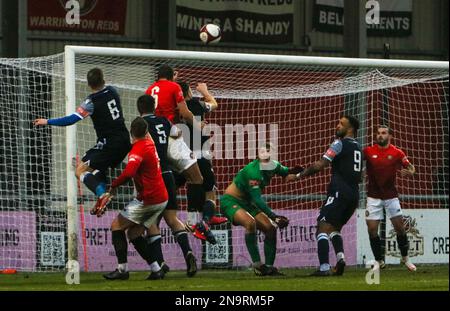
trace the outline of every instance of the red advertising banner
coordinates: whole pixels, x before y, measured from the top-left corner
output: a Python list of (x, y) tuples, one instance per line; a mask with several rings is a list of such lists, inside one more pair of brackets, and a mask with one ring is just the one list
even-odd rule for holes
[[(101, 33), (114, 34), (124, 34), (127, 4), (127, 0), (80, 0), (76, 1), (58, 0), (48, 0), (44, 1), (28, 0), (28, 30), (46, 30), (72, 32)], [(78, 13), (79, 19), (75, 18)]]

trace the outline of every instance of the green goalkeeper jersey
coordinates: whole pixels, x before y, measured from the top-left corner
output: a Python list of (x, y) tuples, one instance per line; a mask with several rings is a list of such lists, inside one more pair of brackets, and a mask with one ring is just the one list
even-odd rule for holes
[[(273, 176), (275, 175), (284, 177), (288, 175), (288, 168), (273, 160), (269, 164), (261, 163), (258, 158), (241, 169), (234, 179), (233, 181), (237, 187), (245, 196), (245, 200), (249, 203), (254, 205), (271, 218), (275, 216), (273, 212), (262, 197), (262, 191), (270, 182)], [(260, 169), (262, 164), (266, 169)]]

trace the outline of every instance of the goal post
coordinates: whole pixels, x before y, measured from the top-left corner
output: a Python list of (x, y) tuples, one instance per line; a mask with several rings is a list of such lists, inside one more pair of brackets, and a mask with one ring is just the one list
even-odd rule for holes
[[(66, 127), (66, 152), (67, 192), (67, 221), (68, 251), (68, 260), (78, 261), (78, 244), (79, 218), (77, 208), (77, 183), (75, 173), (77, 156), (76, 155), (76, 124), (75, 126)], [(76, 94), (75, 71), (75, 59), (76, 51), (69, 46), (66, 46), (64, 54), (65, 62), (65, 96), (66, 104), (65, 111), (66, 115), (72, 114), (76, 108)], [(77, 268), (72, 265), (67, 266), (69, 272), (75, 272), (70, 270)]]
[[(67, 111), (73, 111), (75, 70), (71, 67), (75, 65), (75, 57), (79, 55), (109, 57), (116, 57), (154, 59), (171, 61), (176, 60), (199, 62), (233, 63), (237, 60), (241, 63), (253, 64), (311, 66), (316, 67), (353, 68), (352, 73), (370, 70), (403, 70), (410, 80), (432, 78), (433, 74), (439, 78), (445, 77), (449, 67), (449, 62), (429, 61), (393, 60), (370, 59), (331, 58), (300, 56), (264, 55), (246, 54), (222, 53), (158, 50), (114, 48), (100, 47), (66, 46), (65, 50), (66, 64), (66, 83)], [(69, 222), (73, 221), (67, 228), (77, 230), (77, 222), (76, 212), (74, 208), (74, 214), (70, 213)], [(74, 131), (66, 131), (67, 141), (75, 141)], [(429, 199), (429, 196), (413, 195), (410, 199), (416, 200)], [(432, 195), (440, 200), (446, 200), (445, 195)], [(67, 157), (73, 159), (75, 155), (75, 149), (70, 149), (71, 154)], [(67, 180), (68, 186), (75, 189), (73, 180)], [(70, 191), (74, 198), (69, 202), (76, 202), (76, 192)], [(367, 126), (363, 126), (363, 140), (365, 140)], [(74, 233), (69, 235), (70, 239), (78, 237)], [(77, 249), (77, 242), (73, 241), (73, 249)], [(70, 252), (76, 256), (77, 252)], [(277, 193), (272, 196), (277, 198)], [(361, 114), (366, 115), (365, 110)], [(367, 122), (369, 120), (361, 120)]]
[[(106, 83), (118, 88), (127, 126), (137, 114), (136, 100), (155, 79), (158, 66), (163, 63), (171, 65), (180, 72), (180, 79), (188, 82), (195, 92), (196, 82), (206, 82), (211, 93), (219, 103), (219, 109), (208, 116), (209, 129), (213, 135), (213, 166), (216, 174), (219, 197), (241, 168), (255, 158), (257, 144), (264, 140), (274, 140), (278, 147), (278, 160), (287, 166), (308, 165), (319, 159), (333, 139), (338, 118), (344, 114), (353, 114), (362, 122), (358, 138), (364, 147), (373, 143), (376, 126), (386, 121), (394, 130), (394, 144), (405, 150), (418, 172), (413, 180), (399, 178), (400, 199), (405, 210), (426, 209), (448, 212), (448, 62), (335, 58), (180, 51), (74, 46), (65, 46), (65, 53), (29, 59), (0, 59), (0, 95), (5, 113), (0, 116), (0, 143), (2, 160), (0, 166), (0, 267), (34, 271), (60, 270), (67, 260), (78, 260), (82, 268), (89, 259), (89, 271), (111, 270), (115, 262), (110, 233), (111, 219), (134, 197), (132, 183), (121, 187), (111, 209), (100, 219), (85, 213), (95, 201), (95, 197), (86, 189), (79, 191), (75, 174), (75, 161), (96, 143), (92, 121), (85, 120), (69, 127), (35, 128), (29, 125), (34, 118), (42, 117), (51, 118), (71, 114), (90, 92), (86, 82), (86, 73), (90, 68), (99, 67), (104, 71)], [(276, 264), (282, 267), (309, 267), (317, 264), (315, 230), (317, 211), (323, 201), (329, 177), (328, 171), (298, 183), (286, 184), (275, 178), (267, 189), (265, 197), (275, 212), (290, 217), (291, 225), (278, 233), (279, 247)], [(214, 229), (220, 241), (218, 246), (204, 245), (191, 237), (193, 251), (205, 267), (248, 267), (249, 257), (245, 248), (242, 229), (226, 225)], [(361, 264), (360, 249), (369, 243), (364, 231), (360, 231), (360, 214), (364, 206), (365, 185), (361, 185), (360, 210), (344, 229), (345, 248), (350, 257), (349, 264)], [(170, 267), (184, 269), (184, 259), (167, 226), (162, 224), (163, 250)], [(145, 264), (131, 248), (129, 261), (131, 269), (146, 269)], [(185, 221), (186, 193), (182, 188), (179, 196), (182, 208), (180, 216)], [(113, 178), (124, 166), (124, 162), (110, 173)], [(263, 254), (263, 236), (259, 236), (260, 249)], [(14, 235), (16, 231), (20, 241), (15, 245)]]

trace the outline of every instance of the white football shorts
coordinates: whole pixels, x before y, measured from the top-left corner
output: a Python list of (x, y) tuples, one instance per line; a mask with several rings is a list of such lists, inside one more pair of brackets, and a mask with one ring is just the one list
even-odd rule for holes
[(120, 214), (127, 219), (137, 224), (143, 225), (148, 228), (152, 225), (157, 223), (158, 216), (163, 212), (167, 204), (167, 201), (159, 204), (153, 205), (144, 205), (143, 202), (138, 200), (139, 199), (134, 199), (128, 204)]
[(194, 154), (190, 149), (185, 142), (182, 137), (176, 139), (174, 138), (169, 138), (168, 151), (168, 157), (170, 164), (171, 168), (177, 173), (181, 173), (189, 168), (193, 165), (197, 163), (197, 160)]
[(369, 197), (367, 198), (366, 213), (366, 220), (383, 220), (383, 209), (386, 209), (387, 216), (390, 219), (402, 215), (402, 212), (399, 200), (398, 198), (394, 198), (386, 200), (378, 199)]

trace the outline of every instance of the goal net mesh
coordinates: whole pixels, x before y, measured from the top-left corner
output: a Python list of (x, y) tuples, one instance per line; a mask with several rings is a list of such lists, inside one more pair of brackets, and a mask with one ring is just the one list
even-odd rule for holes
[[(393, 143), (404, 151), (416, 168), (418, 174), (412, 179), (397, 177), (402, 208), (448, 208), (448, 70), (429, 69), (375, 68), (289, 64), (246, 63), (239, 60), (221, 61), (76, 55), (75, 63), (76, 105), (80, 104), (90, 92), (86, 82), (86, 72), (95, 66), (103, 70), (107, 84), (115, 86), (119, 91), (127, 125), (137, 116), (136, 100), (155, 79), (158, 65), (169, 64), (179, 71), (179, 79), (188, 82), (195, 91), (196, 83), (206, 82), (211, 93), (218, 100), (219, 108), (207, 116), (208, 129), (212, 131), (213, 166), (217, 179), (217, 196), (221, 195), (238, 171), (256, 157), (256, 141), (270, 140), (277, 146), (277, 159), (286, 166), (309, 165), (320, 158), (334, 138), (337, 121), (345, 114), (356, 116), (362, 124), (357, 138), (363, 146), (374, 143), (377, 126), (384, 123), (394, 130)], [(33, 127), (32, 122), (35, 118), (52, 118), (65, 116), (65, 90), (64, 53), (52, 56), (26, 59), (0, 59), (0, 268), (14, 268), (25, 271), (56, 271), (64, 268), (67, 258), (66, 127)], [(277, 214), (286, 215), (290, 220), (290, 226), (278, 232), (278, 247), (276, 265), (282, 267), (310, 267), (318, 264), (315, 238), (316, 220), (330, 177), (330, 169), (297, 183), (286, 184), (279, 178), (275, 178), (265, 191), (267, 201)], [(116, 261), (112, 244), (110, 225), (113, 218), (133, 197), (133, 184), (129, 183), (120, 189), (109, 211), (101, 219), (88, 214), (96, 198), (84, 185), (78, 187), (78, 260), (82, 271), (101, 271), (114, 269)], [(249, 267), (251, 262), (245, 246), (243, 229), (226, 224), (213, 229), (220, 243), (213, 246), (190, 237), (191, 246), (203, 267)], [(167, 263), (173, 269), (185, 269), (183, 256), (170, 230), (162, 221), (162, 247)], [(91, 120), (86, 119), (76, 124), (77, 158), (73, 159), (73, 166), (97, 141)], [(343, 230), (344, 243), (348, 265), (357, 264), (357, 241), (363, 239), (368, 243), (367, 236), (357, 236), (355, 214)], [(129, 244), (130, 269), (143, 270), (149, 268)], [(180, 219), (186, 220), (186, 191), (180, 188), (179, 199), (181, 204)], [(366, 198), (363, 183), (360, 188), (360, 208), (364, 208)], [(110, 177), (118, 176), (126, 162), (111, 172)], [(260, 234), (258, 239), (262, 256), (264, 236)], [(335, 257), (330, 246), (332, 264)]]

